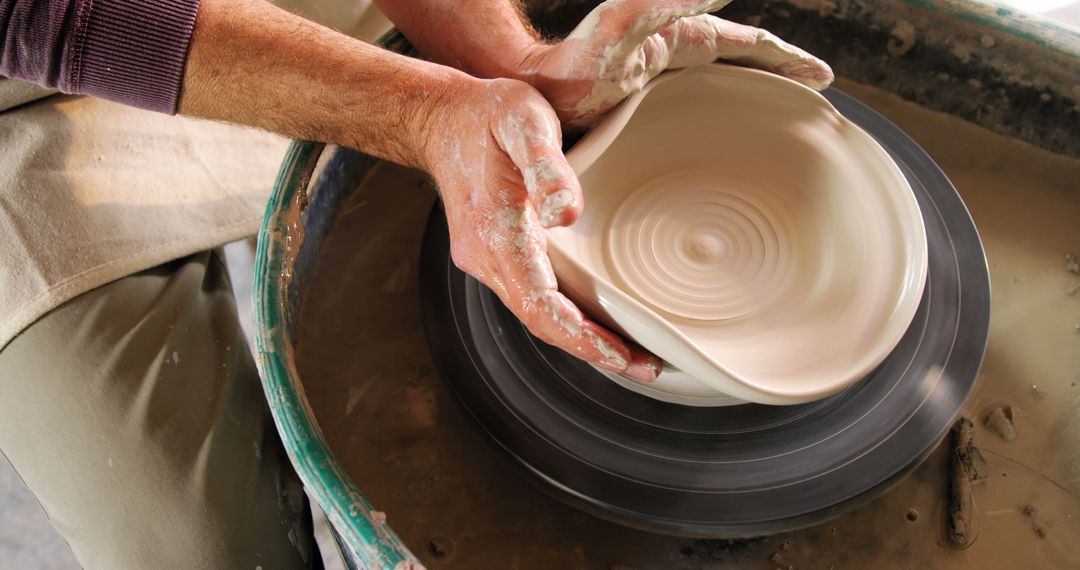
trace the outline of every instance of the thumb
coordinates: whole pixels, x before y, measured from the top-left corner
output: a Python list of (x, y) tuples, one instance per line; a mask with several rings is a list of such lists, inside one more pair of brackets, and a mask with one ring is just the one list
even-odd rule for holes
[(561, 150), (558, 118), (550, 108), (545, 112), (526, 107), (501, 118), (497, 123), (493, 133), (495, 140), (508, 155), (521, 174), (531, 204), (536, 212), (541, 225), (546, 228), (572, 224), (580, 215), (583, 203), (581, 188), (576, 175)]

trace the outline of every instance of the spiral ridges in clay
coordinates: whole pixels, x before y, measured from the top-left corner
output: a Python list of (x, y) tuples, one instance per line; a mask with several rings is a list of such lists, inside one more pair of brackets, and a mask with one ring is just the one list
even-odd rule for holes
[(665, 176), (652, 180), (630, 193), (611, 215), (606, 242), (608, 260), (623, 289), (653, 308), (669, 315), (695, 321), (717, 321), (747, 316), (761, 308), (781, 290), (792, 272), (790, 219), (773, 191), (748, 180), (730, 178), (714, 172), (692, 171)]

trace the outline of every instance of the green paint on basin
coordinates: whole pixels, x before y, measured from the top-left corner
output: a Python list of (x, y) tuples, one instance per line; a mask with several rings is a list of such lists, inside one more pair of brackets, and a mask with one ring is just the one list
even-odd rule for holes
[[(289, 288), (293, 262), (303, 241), (302, 211), (307, 203), (307, 189), (325, 145), (296, 140), (288, 149), (269, 200), (259, 236), (255, 272), (254, 300), (257, 363), (274, 420), (291, 461), (308, 490), (326, 513), (349, 562), (354, 567), (370, 569), (419, 569), (420, 564), (354, 484), (328, 446), (307, 399), (295, 365), (292, 342), (295, 316), (290, 309)], [(400, 35), (392, 33), (382, 40), (383, 45), (402, 52), (407, 46)]]

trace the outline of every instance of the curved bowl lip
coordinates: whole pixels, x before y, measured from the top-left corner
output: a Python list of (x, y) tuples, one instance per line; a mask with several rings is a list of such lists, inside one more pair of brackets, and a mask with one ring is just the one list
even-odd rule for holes
[[(668, 390), (664, 390), (655, 386), (651, 383), (641, 382), (616, 373), (593, 366), (595, 370), (612, 381), (629, 390), (664, 402), (686, 406), (705, 408), (714, 408), (725, 407), (750, 403), (745, 400), (717, 391), (709, 395), (690, 395)], [(677, 374), (688, 374), (682, 371), (672, 370)], [(702, 383), (706, 387), (712, 386)], [(669, 374), (673, 372), (665, 372)]]
[[(776, 387), (734, 372), (716, 360), (684, 333), (652, 309), (623, 292), (588, 267), (580, 263), (554, 240), (549, 240), (549, 246), (558, 250), (596, 283), (602, 285), (614, 296), (651, 320), (727, 379), (742, 386), (735, 391), (742, 393), (749, 389), (762, 395), (761, 403), (803, 403), (832, 395), (858, 382), (880, 364), (896, 347), (907, 330), (918, 308), (924, 292), (928, 268), (928, 246), (922, 214), (910, 184), (888, 152), (870, 135), (845, 117), (820, 93), (797, 82), (766, 71), (725, 64), (716, 63), (666, 72), (649, 82), (640, 92), (626, 100), (580, 140), (565, 155), (578, 176), (587, 171), (619, 135), (649, 92), (659, 85), (685, 75), (703, 74), (743, 76), (775, 85), (777, 89), (786, 89), (830, 113), (844, 130), (860, 139), (863, 144), (878, 160), (903, 198), (902, 203), (908, 206), (900, 215), (908, 218), (915, 246), (911, 250), (917, 267), (913, 273), (910, 269), (903, 275), (906, 282), (915, 282), (915, 286), (906, 286), (894, 305), (895, 309), (887, 322), (888, 334), (882, 335), (876, 344), (877, 350), (855, 361), (846, 375), (836, 379), (814, 383), (808, 387)], [(715, 378), (697, 378), (721, 392), (734, 388)], [(591, 148), (582, 146), (589, 141)]]

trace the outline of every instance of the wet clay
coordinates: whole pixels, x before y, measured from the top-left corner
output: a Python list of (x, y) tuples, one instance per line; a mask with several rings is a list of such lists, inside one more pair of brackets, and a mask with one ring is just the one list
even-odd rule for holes
[[(955, 448), (946, 442), (906, 479), (871, 503), (814, 528), (760, 539), (719, 541), (666, 537), (624, 528), (575, 511), (550, 498), (521, 479), (470, 424), (440, 380), (425, 343), (415, 282), (422, 230), (435, 194), (422, 175), (393, 166), (380, 166), (351, 197), (326, 244), (306, 294), (298, 329), (297, 366), (320, 426), (347, 471), (411, 549), (430, 568), (602, 569), (855, 568), (1076, 568), (1080, 558), (1080, 336), (1075, 329), (1080, 313), (1079, 275), (1068, 270), (1064, 255), (1080, 253), (1080, 161), (1059, 157), (854, 83), (839, 81), (839, 87), (875, 107), (909, 133), (939, 162), (968, 203), (987, 248), (993, 289), (993, 312), (989, 347), (980, 382), (963, 413), (974, 420), (972, 443), (985, 460), (985, 480), (970, 489), (973, 538), (965, 549), (948, 542), (950, 471)], [(1017, 437), (1009, 442), (984, 427), (988, 413), (1008, 405)]]
[[(717, 63), (665, 74), (625, 101), (567, 153), (568, 162), (578, 174), (587, 206), (573, 226), (549, 229), (549, 254), (562, 291), (596, 319), (624, 333), (680, 371), (723, 394), (746, 401), (769, 404), (792, 404), (818, 400), (852, 385), (881, 363), (899, 342), (919, 307), (927, 271), (927, 238), (915, 196), (899, 168), (873, 138), (846, 119), (819, 93), (770, 73)], [(699, 391), (695, 386), (687, 390), (661, 374), (655, 386), (683, 397)]]

